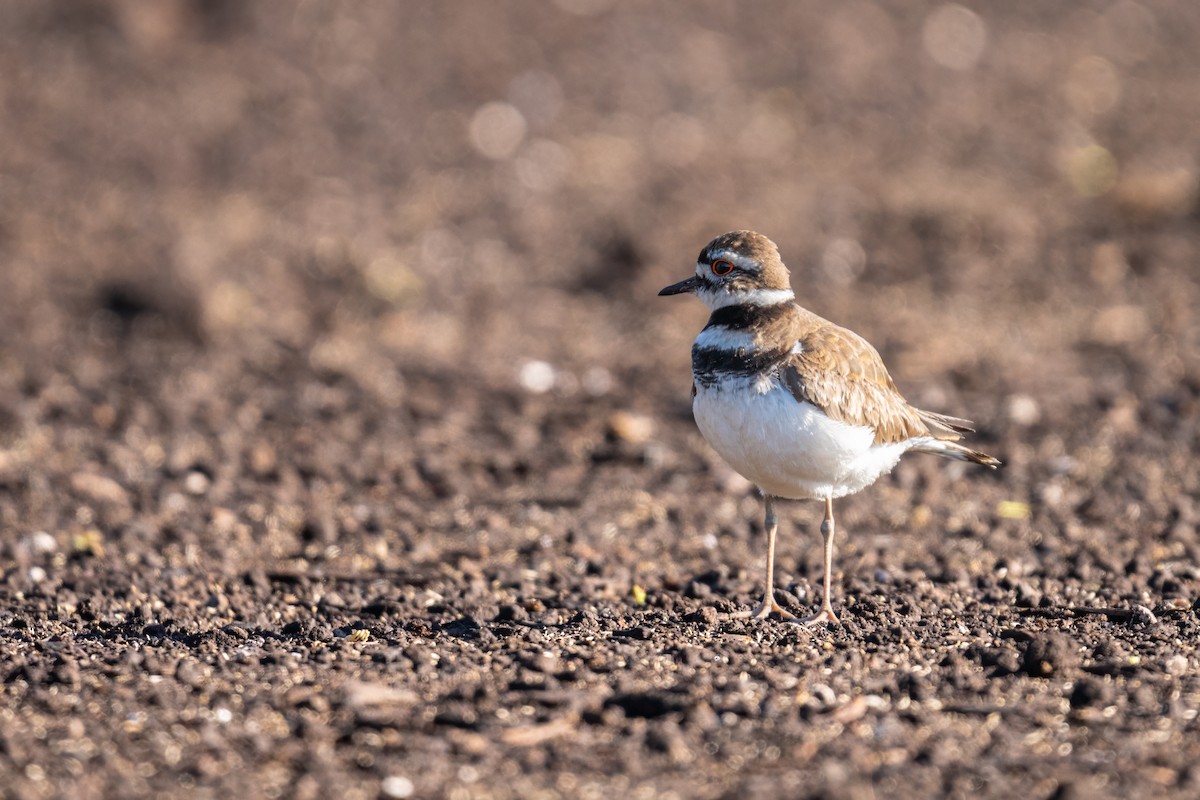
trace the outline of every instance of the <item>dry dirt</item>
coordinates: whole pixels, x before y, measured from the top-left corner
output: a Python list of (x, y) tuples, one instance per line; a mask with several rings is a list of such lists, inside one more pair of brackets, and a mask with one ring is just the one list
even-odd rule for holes
[[(2, 797), (1075, 797), (1199, 794), (1200, 394), (1197, 163), (1200, 153), (1200, 8), (1191, 2), (970, 3), (653, 3), (645, 1), (284, 3), (15, 0), (0, 5), (0, 789)], [(690, 272), (696, 251), (716, 233), (748, 226), (779, 241), (802, 303), (872, 339), (913, 403), (979, 421), (977, 445), (1007, 462), (995, 473), (917, 456), (861, 495), (840, 502), (834, 596), (845, 626), (813, 631), (722, 616), (757, 601), (765, 543), (758, 499), (702, 442), (690, 417), (688, 348), (705, 315), (698, 302), (654, 294)], [(811, 608), (819, 574), (818, 506), (782, 507), (780, 600)]]

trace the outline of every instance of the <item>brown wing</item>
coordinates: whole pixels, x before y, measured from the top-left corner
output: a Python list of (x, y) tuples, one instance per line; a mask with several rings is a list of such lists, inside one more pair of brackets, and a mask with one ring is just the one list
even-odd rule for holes
[(876, 350), (862, 338), (850, 331), (825, 322), (805, 332), (798, 338), (798, 347), (781, 370), (782, 382), (797, 399), (815, 405), (833, 419), (874, 429), (876, 443), (892, 443), (923, 435), (932, 435), (954, 439), (959, 438), (948, 424), (934, 418), (942, 430), (932, 433), (922, 412), (910, 406), (896, 388)]

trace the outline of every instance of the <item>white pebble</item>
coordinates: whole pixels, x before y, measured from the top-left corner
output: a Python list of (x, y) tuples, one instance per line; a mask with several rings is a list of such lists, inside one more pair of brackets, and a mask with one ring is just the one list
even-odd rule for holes
[(411, 797), (415, 791), (415, 787), (412, 781), (406, 776), (387, 776), (381, 783), (381, 793), (388, 798), (396, 798), (400, 800)]
[(27, 540), (29, 547), (33, 552), (42, 554), (55, 552), (58, 548), (57, 541), (52, 535), (45, 531), (37, 531), (30, 535)]
[(187, 492), (193, 495), (198, 496), (205, 494), (209, 488), (210, 482), (209, 477), (199, 470), (195, 470), (188, 473), (184, 481), (184, 487)]
[(523, 364), (519, 370), (518, 379), (522, 387), (528, 391), (539, 394), (550, 391), (555, 385), (556, 376), (554, 367), (545, 361), (531, 360)]
[(1007, 412), (1010, 419), (1015, 423), (1022, 426), (1031, 426), (1040, 420), (1041, 414), (1039, 405), (1033, 397), (1023, 394), (1014, 394), (1007, 399)]

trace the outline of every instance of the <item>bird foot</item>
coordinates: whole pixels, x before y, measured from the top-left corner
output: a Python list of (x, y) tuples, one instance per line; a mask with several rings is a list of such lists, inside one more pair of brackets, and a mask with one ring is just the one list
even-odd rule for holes
[(746, 619), (759, 621), (768, 619), (773, 613), (778, 615), (783, 621), (797, 621), (796, 615), (783, 608), (772, 597), (766, 596), (754, 610), (735, 612), (730, 615), (730, 619)]
[(839, 619), (834, 613), (832, 608), (826, 605), (817, 613), (809, 617), (804, 618), (800, 618), (792, 616), (789, 621), (806, 626), (811, 626), (820, 624), (837, 625), (841, 624)]

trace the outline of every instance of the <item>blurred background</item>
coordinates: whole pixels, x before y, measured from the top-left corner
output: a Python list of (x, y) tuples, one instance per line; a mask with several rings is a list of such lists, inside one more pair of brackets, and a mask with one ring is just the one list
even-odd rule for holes
[(1116, 2), (992, 6), (933, 3), (696, 3), (686, 9), (614, 0), (499, 1), (464, 8), (431, 2), (248, 4), (219, 0), (156, 3), (87, 1), (5, 3), (1, 47), (0, 254), (4, 278), (0, 382), (4, 455), (0, 469), (22, 488), (2, 501), (6, 527), (61, 530), (78, 512), (46, 494), (76, 473), (118, 482), (150, 539), (212, 525), (214, 504), (228, 529), (297, 533), (316, 525), (326, 543), (364, 516), (355, 480), (390, 495), (465, 498), (591, 453), (603, 428), (567, 443), (554, 426), (566, 409), (615, 424), (640, 441), (661, 433), (687, 445), (682, 460), (708, 457), (688, 432), (689, 343), (705, 317), (700, 304), (656, 298), (656, 289), (689, 273), (699, 248), (725, 229), (756, 228), (780, 243), (801, 303), (873, 340), (912, 402), (980, 420), (991, 447), (1001, 440), (1023, 503), (1054, 460), (1095, 444), (1105, 413), (1136, 435), (1145, 412), (1163, 414), (1165, 441), (1174, 441), (1181, 409), (1195, 410), (1197, 187), (1200, 16), (1190, 3)]
[[(486, 775), (511, 756), (481, 755), (471, 719), (487, 701), (518, 709), (527, 694), (442, 684), (421, 647), (481, 659), (455, 615), (490, 628), (532, 615), (551, 628), (571, 618), (602, 628), (597, 654), (624, 653), (608, 629), (662, 622), (638, 647), (672, 647), (683, 615), (758, 599), (762, 553), (759, 499), (704, 445), (691, 421), (689, 345), (706, 318), (701, 304), (655, 293), (691, 273), (701, 246), (727, 229), (754, 228), (779, 242), (800, 303), (872, 340), (913, 404), (979, 421), (976, 445), (1006, 461), (995, 475), (915, 457), (869, 491), (841, 503), (835, 596), (846, 597), (850, 644), (794, 656), (799, 634), (764, 628), (782, 644), (760, 706), (692, 697), (684, 740), (672, 716), (593, 725), (580, 752), (606, 741), (630, 773), (694, 762), (669, 779), (697, 794), (696, 775), (746, 782), (730, 761), (687, 761), (741, 732), (745, 763), (766, 769), (776, 707), (801, 738), (833, 730), (808, 721), (861, 690), (863, 669), (889, 704), (978, 690), (1027, 711), (991, 767), (1025, 763), (1044, 714), (1064, 714), (1066, 689), (1042, 679), (1050, 651), (1028, 658), (1029, 681), (979, 683), (994, 663), (1023, 669), (1010, 640), (972, 652), (942, 612), (1000, 608), (1188, 604), (1200, 591), (1199, 357), (1200, 6), (1184, 0), (1013, 3), (571, 0), (244, 3), (237, 0), (11, 0), (0, 5), (0, 420), (0, 620), (35, 628), (0, 670), (40, 687), (33, 642), (52, 634), (112, 656), (94, 626), (126, 624), (139, 654), (144, 630), (180, 631), (164, 685), (136, 684), (172, 710), (259, 677), (270, 708), (258, 728), (220, 727), (248, 760), (300, 748), (278, 791), (300, 797), (310, 746), (290, 733), (334, 725), (321, 767), (365, 781), (357, 713), (286, 695), (294, 649), (316, 685), (355, 673), (326, 669), (332, 634), (309, 633), (307, 596), (334, 629), (375, 607), (379, 659), (352, 667), (465, 707), (456, 740), (429, 715), (397, 723), (417, 755), (384, 794), (408, 797), (423, 766), (453, 757)], [(888, 712), (887, 724), (839, 741), (844, 753), (783, 784), (841, 795), (847, 781), (878, 779), (878, 733), (909, 767), (892, 795), (968, 791), (968, 784), (908, 782), (926, 765), (964, 759), (973, 735)], [(1118, 663), (1136, 729), (1177, 711), (1188, 662), (1134, 674), (1106, 628), (1094, 630), (1092, 664)], [(1113, 784), (1175, 779), (1176, 771), (1141, 773), (1097, 744), (1108, 729), (1062, 725), (1029, 783), (1057, 772), (1075, 742), (1079, 775), (1110, 765)], [(811, 592), (819, 563), (814, 507), (788, 503), (779, 551), (782, 597), (795, 604)], [(61, 736), (117, 737), (123, 755), (152, 752), (98, 672), (99, 706)], [(236, 622), (287, 652), (214, 674), (193, 643), (232, 653), (222, 626)], [(741, 687), (761, 650), (725, 641), (687, 669)], [(30, 718), (0, 748), (34, 786), (19, 753), (62, 709), (58, 686), (36, 705), (13, 699)], [(581, 691), (617, 691), (635, 656), (588, 674), (590, 654), (579, 657)], [(1197, 753), (1161, 737), (1154, 757), (1186, 774)], [(866, 629), (903, 675), (862, 666)], [(508, 667), (492, 645), (485, 665), (528, 689), (532, 667)], [(79, 771), (111, 788), (146, 787), (116, 768)], [(1141, 653), (1180, 654), (1169, 630)], [(562, 768), (533, 746), (525, 770)], [(78, 690), (80, 676), (49, 655), (52, 672)], [(814, 663), (833, 688), (803, 694)], [(790, 756), (805, 770), (818, 745), (807, 741)], [(864, 704), (827, 725), (874, 719)], [(1103, 685), (1079, 702), (1108, 704)], [(320, 575), (343, 576), (329, 596)]]

